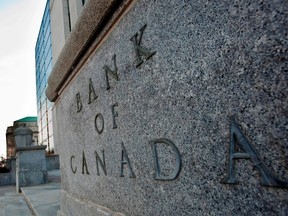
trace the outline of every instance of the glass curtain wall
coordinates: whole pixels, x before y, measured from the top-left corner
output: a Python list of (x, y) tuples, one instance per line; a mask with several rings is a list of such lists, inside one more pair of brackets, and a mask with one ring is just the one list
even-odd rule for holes
[(39, 141), (38, 145), (47, 145), (48, 154), (54, 153), (53, 131), (52, 128), (52, 111), (53, 103), (49, 102), (45, 94), (45, 90), (47, 86), (48, 78), (52, 70), (52, 48), (51, 31), (50, 8), (50, 0), (47, 0), (45, 10), (43, 16), (42, 21), (37, 40), (35, 50), (36, 84), (37, 105), (37, 109), (38, 125), (39, 135), (38, 139)]

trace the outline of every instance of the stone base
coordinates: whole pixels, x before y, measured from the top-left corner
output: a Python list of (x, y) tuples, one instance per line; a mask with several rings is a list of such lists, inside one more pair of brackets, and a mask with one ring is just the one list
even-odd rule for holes
[(25, 171), (20, 171), (18, 174), (18, 181), (19, 187), (34, 185), (44, 184), (47, 183), (47, 171), (43, 170), (29, 170)]
[(95, 215), (102, 216), (124, 216), (124, 214), (117, 212), (115, 212), (105, 207), (98, 205), (95, 204), (87, 200), (81, 199), (82, 198), (77, 198), (73, 195), (62, 189), (60, 193), (61, 195), (61, 207), (60, 211), (57, 212), (57, 216), (75, 216), (80, 215), (91, 216)]
[(47, 170), (46, 165), (45, 150), (46, 146), (37, 147), (35, 146), (37, 148), (29, 147), (25, 148), (23, 147), (17, 151), (16, 156), (16, 190), (18, 191), (20, 187), (33, 185), (37, 185), (47, 183)]

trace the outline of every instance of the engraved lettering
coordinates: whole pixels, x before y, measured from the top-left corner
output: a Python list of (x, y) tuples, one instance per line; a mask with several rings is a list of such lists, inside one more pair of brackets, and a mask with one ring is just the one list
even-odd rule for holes
[(105, 70), (106, 78), (107, 87), (106, 90), (109, 90), (110, 88), (109, 82), (108, 73), (115, 79), (118, 81), (119, 81), (119, 77), (117, 72), (118, 70), (116, 64), (116, 56), (115, 53), (112, 57), (112, 59), (114, 62), (114, 71), (113, 71), (106, 65), (104, 65), (103, 69)]
[[(234, 119), (233, 119), (231, 124), (230, 131), (230, 146), (229, 153), (228, 174), (228, 178), (222, 183), (233, 184), (237, 184), (238, 182), (235, 177), (235, 169), (234, 164), (236, 159), (251, 159), (254, 165), (259, 171), (261, 177), (260, 184), (265, 186), (280, 187), (288, 187), (288, 182), (286, 182), (277, 178), (276, 175), (272, 174), (258, 154), (255, 148), (249, 142)], [(245, 152), (235, 152), (236, 143), (241, 146)]]
[[(141, 44), (143, 33), (147, 25), (145, 24), (140, 30), (140, 35), (137, 33), (130, 39), (134, 44), (137, 60), (137, 64), (136, 67), (139, 67), (143, 62), (143, 58), (142, 60), (141, 56), (142, 54), (145, 58), (145, 60), (147, 60), (151, 57), (156, 53), (156, 51), (152, 52), (150, 51), (146, 48), (141, 45)], [(138, 37), (139, 35), (139, 39)]]
[(106, 166), (105, 161), (105, 157), (104, 150), (102, 150), (102, 157), (103, 159), (101, 160), (99, 155), (98, 155), (97, 151), (94, 151), (95, 156), (96, 160), (96, 165), (97, 173), (98, 177), (100, 175), (99, 171), (98, 160), (99, 162), (101, 167), (105, 175), (107, 176)]
[(123, 171), (124, 169), (124, 165), (127, 164), (129, 169), (129, 177), (132, 178), (136, 178), (136, 176), (133, 171), (131, 166), (129, 158), (124, 146), (123, 142), (121, 142), (122, 151), (121, 156), (121, 168), (120, 175), (118, 176), (123, 177), (124, 177)]
[(77, 105), (77, 113), (81, 111), (82, 107), (81, 96), (80, 98), (80, 94), (79, 91), (76, 95)]
[(71, 156), (70, 161), (71, 171), (72, 169), (73, 174), (75, 174), (77, 170), (77, 169), (76, 165), (74, 169), (73, 167), (73, 163), (72, 162), (74, 158), (75, 160), (75, 156)]
[[(157, 180), (172, 180), (176, 179), (180, 172), (181, 168), (181, 158), (180, 153), (178, 149), (174, 143), (168, 139), (162, 138), (163, 139), (159, 139), (153, 140), (149, 142), (152, 148), (153, 155), (155, 164), (156, 174), (154, 179)], [(175, 164), (173, 172), (168, 176), (163, 176), (161, 173), (158, 156), (157, 149), (157, 144), (164, 144), (169, 146), (170, 147), (171, 147), (175, 154), (176, 163)]]
[(82, 157), (82, 174), (85, 174), (84, 169), (85, 167), (86, 174), (89, 174), (87, 175), (91, 174), (89, 173), (87, 164), (84, 152), (83, 150)]
[(100, 134), (103, 132), (104, 128), (104, 119), (102, 114), (100, 113), (99, 113), (95, 116), (94, 125), (95, 123), (95, 128), (99, 135)]
[(89, 98), (88, 103), (89, 105), (92, 101), (91, 97), (91, 93), (92, 95), (93, 100), (97, 99), (98, 97), (95, 93), (95, 92), (92, 82), (91, 77), (89, 80)]
[(117, 127), (116, 121), (116, 117), (118, 117), (118, 113), (115, 109), (115, 107), (118, 107), (118, 103), (116, 103), (111, 106), (113, 121), (113, 129), (116, 129)]

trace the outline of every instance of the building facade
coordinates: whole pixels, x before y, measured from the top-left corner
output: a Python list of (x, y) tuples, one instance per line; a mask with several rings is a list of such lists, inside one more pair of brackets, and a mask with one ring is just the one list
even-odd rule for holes
[(52, 103), (48, 101), (45, 95), (45, 91), (47, 83), (48, 78), (52, 70), (52, 54), (51, 31), (50, 6), (50, 0), (48, 0), (45, 9), (35, 48), (36, 85), (37, 105), (37, 110), (39, 133), (39, 145), (47, 145), (47, 151), (52, 154), (54, 150), (53, 136), (52, 123), (52, 116), (51, 112), (53, 105)]
[(54, 145), (52, 121), (52, 115), (53, 103), (46, 99), (45, 90), (47, 86), (48, 78), (57, 59), (76, 21), (78, 16), (81, 12), (82, 8), (85, 4), (85, 0), (47, 0), (36, 44), (35, 51), (36, 84), (37, 106), (37, 110), (39, 133), (39, 145), (47, 145), (47, 149), (48, 153), (54, 153), (55, 150)]
[(6, 134), (6, 157), (7, 159), (15, 157), (15, 153), (16, 145), (14, 137), (14, 130), (18, 128), (21, 124), (25, 124), (26, 126), (27, 127), (33, 131), (33, 138), (32, 136), (33, 141), (33, 145), (38, 145), (38, 134), (37, 117), (26, 117), (21, 119), (20, 119), (13, 122), (13, 126), (11, 126), (7, 127)]
[(52, 41), (53, 53), (52, 51), (53, 61), (52, 59), (53, 65), (57, 62), (57, 60), (59, 55), (65, 43), (77, 20), (77, 19), (81, 12), (83, 7), (85, 4), (85, 0), (51, 0), (50, 2), (51, 14), (50, 13), (51, 19), (51, 25)]
[(288, 103), (287, 60), (287, 14), (283, 13), (288, 6), (283, 0), (276, 3), (269, 1), (198, 1), (158, 0), (111, 0), (103, 1), (91, 0), (86, 3), (61, 52), (50, 75), (46, 94), (50, 101), (55, 103), (53, 110), (53, 121), (55, 145), (61, 158), (61, 192), (59, 216), (98, 215), (135, 215), (139, 216), (156, 215), (178, 216), (197, 215), (288, 215), (288, 168), (287, 164), (288, 116), (287, 109)]

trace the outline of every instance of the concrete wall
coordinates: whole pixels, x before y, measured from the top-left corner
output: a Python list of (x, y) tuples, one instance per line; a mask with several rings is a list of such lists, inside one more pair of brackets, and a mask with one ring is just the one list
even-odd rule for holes
[(12, 176), (11, 178), (11, 173), (0, 173), (0, 186), (10, 185), (14, 183), (11, 182)]
[(20, 150), (16, 152), (16, 188), (19, 189), (20, 187), (34, 185), (44, 184), (48, 181), (46, 161), (45, 152), (45, 148), (48, 146), (35, 146), (31, 147), (23, 147), (23, 150), (20, 151)]
[(82, 0), (51, 0), (50, 4), (51, 8), (51, 22), (52, 44), (52, 52), (53, 60), (52, 58), (53, 65), (54, 65), (68, 37), (70, 32), (72, 31), (77, 19), (81, 12), (83, 7), (82, 2)]
[[(7, 185), (15, 185), (16, 183), (16, 159), (14, 158), (12, 159), (7, 159), (7, 169), (11, 170), (10, 171), (10, 173), (0, 173), (0, 186)], [(59, 155), (48, 155), (50, 156), (46, 156), (46, 161), (47, 171), (53, 170), (60, 169), (60, 166)]]
[(48, 155), (50, 156), (46, 156), (46, 161), (47, 171), (53, 170), (60, 169), (59, 155)]
[(52, 60), (53, 64), (51, 65), (54, 65), (64, 45), (70, 31), (69, 24), (68, 7), (67, 0), (53, 0), (50, 2), (51, 18), (51, 24), (52, 44)]
[(10, 158), (12, 159), (7, 159), (7, 167), (10, 171), (11, 177), (11, 184), (16, 184), (16, 158)]
[(82, 4), (82, 0), (69, 0), (70, 16), (72, 30), (76, 22), (78, 17), (82, 10), (83, 5)]

